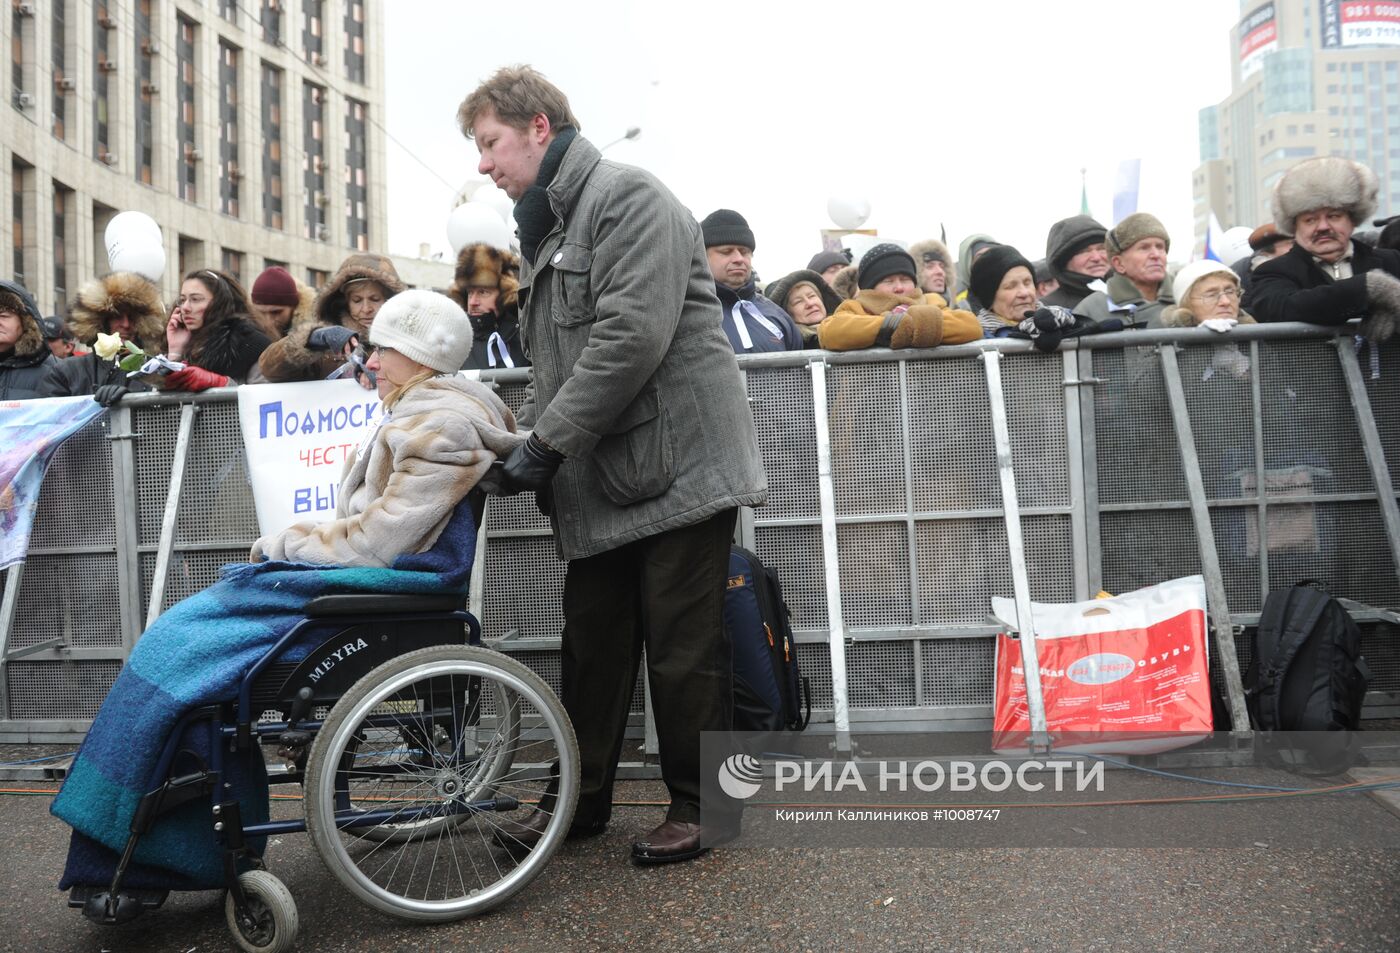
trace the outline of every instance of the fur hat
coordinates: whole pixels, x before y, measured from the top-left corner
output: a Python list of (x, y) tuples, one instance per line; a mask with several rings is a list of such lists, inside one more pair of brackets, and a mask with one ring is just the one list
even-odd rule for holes
[(443, 373), (454, 373), (465, 363), (470, 353), (473, 341), (472, 326), (467, 314), (455, 301), (440, 293), (421, 289), (413, 289), (396, 295), (384, 304), (377, 313), (369, 334), (371, 344), (394, 349), (415, 361)]
[(830, 283), (833, 290), (844, 300), (854, 299), (859, 291), (857, 284), (857, 276), (858, 270), (856, 265), (852, 264), (845, 267), (833, 277)]
[(1272, 201), (1272, 211), (1275, 226), (1285, 234), (1293, 235), (1297, 216), (1322, 208), (1336, 208), (1346, 212), (1354, 224), (1361, 225), (1374, 211), (1377, 203), (1378, 181), (1373, 171), (1360, 163), (1338, 156), (1323, 156), (1303, 160), (1291, 167), (1275, 185)]
[(957, 282), (956, 266), (951, 253), (947, 246), (941, 241), (933, 239), (926, 239), (912, 244), (909, 248), (909, 253), (919, 267), (922, 273), (922, 265), (933, 255), (943, 262), (946, 276), (945, 296), (950, 297)]
[(1034, 280), (1034, 265), (1014, 247), (1007, 245), (996, 245), (983, 254), (973, 263), (969, 280), (971, 294), (977, 298), (984, 308), (991, 308), (1000, 285), (1008, 272), (1017, 267), (1026, 267)]
[(729, 209), (718, 209), (707, 216), (700, 223), (706, 248), (727, 245), (738, 245), (754, 250), (756, 246), (754, 234), (746, 220), (740, 213)]
[(474, 243), (463, 247), (458, 256), (453, 281), (447, 295), (466, 311), (468, 304), (468, 298), (471, 287), (490, 287), (499, 290), (498, 312), (517, 303), (520, 263), (518, 258), (510, 252), (482, 243)]
[(769, 284), (765, 289), (765, 295), (777, 304), (780, 308), (787, 309), (786, 299), (795, 286), (804, 282), (813, 285), (821, 297), (828, 316), (834, 313), (844, 299), (814, 270), (802, 269), (791, 273)]
[(1056, 222), (1050, 227), (1047, 237), (1045, 259), (1051, 270), (1056, 273), (1063, 271), (1069, 260), (1089, 246), (1105, 242), (1106, 228), (1089, 215), (1077, 215)]
[(1155, 237), (1161, 239), (1169, 251), (1170, 245), (1170, 237), (1165, 227), (1161, 221), (1149, 213), (1137, 212), (1126, 217), (1111, 229), (1106, 232), (1104, 240), (1109, 257), (1120, 255), (1142, 240)]
[(384, 287), (390, 298), (405, 290), (405, 286), (400, 279), (392, 262), (387, 256), (369, 253), (356, 253), (347, 257), (322, 291), (315, 304), (316, 319), (323, 324), (338, 325), (347, 311), (345, 296), (346, 286), (357, 281), (371, 280)]
[(917, 285), (919, 277), (919, 269), (910, 253), (897, 244), (886, 242), (871, 247), (862, 257), (858, 267), (857, 282), (858, 288), (862, 290), (872, 290), (882, 279), (901, 274), (908, 275)]
[(133, 321), (133, 336), (141, 347), (148, 351), (159, 350), (162, 346), (168, 315), (156, 285), (144, 277), (133, 272), (114, 272), (101, 278), (89, 280), (82, 285), (70, 307), (67, 322), (77, 339), (86, 345), (93, 345), (98, 333), (107, 333), (107, 320), (118, 311), (130, 315)]

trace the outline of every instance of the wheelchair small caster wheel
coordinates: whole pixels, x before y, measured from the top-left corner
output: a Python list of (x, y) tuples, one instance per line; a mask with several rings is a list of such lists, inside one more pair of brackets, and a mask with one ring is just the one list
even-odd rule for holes
[(294, 948), (299, 925), (296, 905), (289, 891), (277, 877), (264, 870), (252, 870), (239, 875), (238, 881), (247, 901), (246, 909), (239, 910), (232, 893), (227, 894), (225, 905), (226, 920), (235, 940), (240, 948), (248, 953), (286, 953)]

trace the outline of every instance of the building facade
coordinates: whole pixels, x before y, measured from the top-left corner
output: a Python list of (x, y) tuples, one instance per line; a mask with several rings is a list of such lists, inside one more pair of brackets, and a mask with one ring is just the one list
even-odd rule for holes
[(148, 213), (162, 227), (167, 261), (161, 292), (172, 301), (184, 272), (201, 267), (223, 268), (247, 284), (267, 265), (285, 265), (299, 281), (318, 286), (355, 250), (383, 250), (387, 237), (382, 0), (5, 0), (0, 25), (9, 55), (0, 107), (0, 168), (9, 185), (0, 194), (0, 271), (30, 288), (44, 312), (62, 314), (82, 281), (108, 271), (103, 232), (114, 214), (130, 209)]
[(1271, 221), (1270, 202), (1273, 185), (1297, 160), (1318, 155), (1342, 155), (1366, 164), (1376, 172), (1381, 184), (1378, 215), (1400, 213), (1400, 4), (1319, 0), (1241, 0), (1241, 20), (1231, 32), (1232, 92), (1223, 102), (1200, 110), (1200, 164), (1193, 173), (1196, 252), (1203, 250), (1210, 212), (1214, 212), (1223, 227), (1255, 226)]

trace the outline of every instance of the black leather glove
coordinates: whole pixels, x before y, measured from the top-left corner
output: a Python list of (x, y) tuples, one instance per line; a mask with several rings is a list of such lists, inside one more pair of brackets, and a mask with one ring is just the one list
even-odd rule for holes
[(532, 433), (526, 442), (517, 446), (508, 456), (503, 467), (503, 474), (507, 486), (519, 490), (540, 490), (548, 486), (565, 458), (563, 454), (547, 446)]
[(318, 327), (308, 336), (308, 348), (312, 350), (323, 350), (338, 353), (343, 352), (346, 344), (356, 334), (351, 329), (341, 326)]
[(130, 391), (127, 385), (113, 383), (101, 385), (96, 389), (93, 396), (95, 401), (105, 407), (109, 407), (115, 404)]

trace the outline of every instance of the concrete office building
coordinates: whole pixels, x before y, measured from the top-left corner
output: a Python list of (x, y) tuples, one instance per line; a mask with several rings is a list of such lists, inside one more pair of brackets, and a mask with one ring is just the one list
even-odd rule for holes
[(1200, 164), (1193, 173), (1196, 252), (1203, 250), (1209, 215), (1212, 209), (1223, 227), (1254, 226), (1271, 221), (1270, 202), (1273, 186), (1291, 165), (1308, 156), (1335, 154), (1361, 161), (1374, 169), (1381, 183), (1378, 215), (1400, 213), (1400, 3), (1365, 3), (1333, 0), (1241, 0), (1241, 22), (1231, 31), (1232, 91), (1224, 101), (1199, 112)]
[[(318, 287), (352, 250), (384, 250), (388, 239), (385, 177), (383, 0), (8, 0), (0, 18), (10, 65), (0, 78), (5, 104), (0, 104), (0, 167), (9, 186), (0, 192), (0, 271), (26, 285), (47, 313), (61, 313), (82, 281), (108, 271), (103, 235), (108, 222), (118, 211), (139, 209), (162, 225), (167, 261), (162, 293), (173, 300), (182, 274), (196, 267), (222, 267), (248, 284), (268, 264), (285, 265), (299, 280)], [(425, 262), (413, 270), (422, 283), (446, 284), (451, 266)]]

